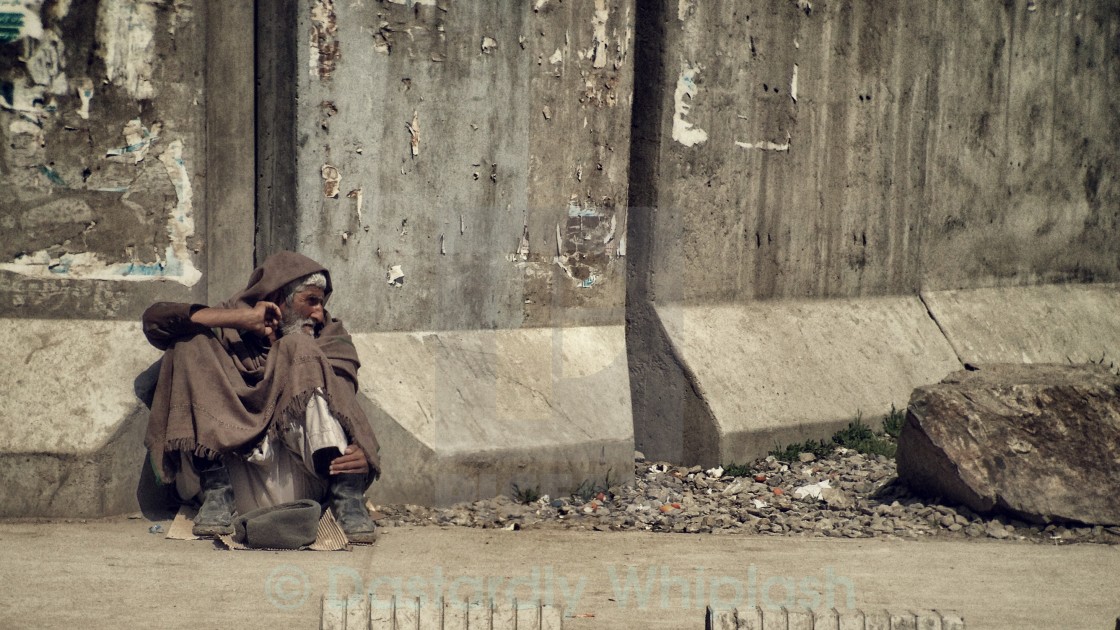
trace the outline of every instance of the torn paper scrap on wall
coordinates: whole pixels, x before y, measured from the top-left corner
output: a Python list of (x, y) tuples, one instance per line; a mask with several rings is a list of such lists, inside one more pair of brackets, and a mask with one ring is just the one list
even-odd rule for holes
[(106, 153), (106, 158), (115, 161), (136, 164), (140, 163), (146, 156), (152, 144), (158, 140), (161, 129), (161, 123), (154, 123), (151, 130), (143, 126), (140, 119), (133, 119), (126, 124), (122, 131), (126, 142), (123, 147), (109, 149)]
[(77, 91), (81, 104), (77, 111), (78, 116), (85, 120), (89, 120), (89, 111), (94, 92), (93, 82), (88, 78), (84, 78), (78, 84)]
[(201, 274), (192, 264), (187, 240), (194, 235), (193, 206), (193, 194), (188, 172), (182, 158), (183, 146), (182, 140), (174, 140), (159, 157), (164, 166), (176, 192), (177, 201), (168, 224), (168, 230), (171, 241), (167, 249), (167, 266), (170, 274), (180, 278), (185, 285), (192, 286), (201, 278)]
[(324, 164), (321, 168), (321, 176), (323, 180), (323, 193), (326, 198), (338, 198), (341, 178), (339, 171), (335, 166), (328, 164)]
[(405, 277), (401, 265), (392, 265), (387, 274), (387, 280), (389, 285), (395, 287), (403, 287)]
[(158, 23), (157, 10), (163, 3), (158, 0), (101, 0), (98, 8), (97, 29), (98, 50), (104, 60), (107, 81), (124, 88), (135, 99), (152, 99), (156, 93), (152, 81), (154, 54), (154, 33)]
[(46, 92), (54, 94), (64, 94), (70, 91), (64, 69), (64, 53), (65, 47), (60, 36), (54, 29), (44, 31), (38, 41), (29, 46), (33, 51), (25, 61), (25, 66), (28, 74), (34, 84), (43, 87)]
[(159, 158), (162, 163), (176, 193), (176, 202), (170, 211), (167, 226), (170, 242), (162, 256), (153, 262), (136, 261), (125, 263), (107, 263), (94, 252), (68, 253), (53, 255), (46, 249), (19, 256), (12, 262), (0, 264), (0, 269), (31, 277), (126, 281), (171, 280), (188, 287), (193, 286), (201, 279), (201, 273), (192, 262), (189, 241), (194, 235), (193, 206), (193, 193), (188, 171), (182, 157), (183, 145), (180, 140), (174, 140)]
[(556, 255), (552, 260), (578, 288), (591, 288), (605, 275), (617, 250), (615, 242), (618, 226), (613, 204), (605, 196), (597, 203), (573, 197), (569, 202), (567, 219), (563, 227), (556, 225)]
[(608, 50), (607, 31), (607, 25), (609, 18), (609, 9), (606, 0), (595, 0), (595, 10), (592, 16), (592, 21), (594, 36), (592, 47), (588, 54), (594, 68), (604, 68), (607, 63)]
[(410, 123), (406, 123), (406, 127), (410, 135), (410, 149), (412, 157), (416, 158), (419, 154), (420, 140), (420, 132), (419, 127), (418, 112), (414, 111), (412, 120)]
[(39, 10), (42, 4), (42, 0), (0, 0), (0, 43), (12, 42), (27, 38), (38, 39), (42, 37), (43, 30), (39, 15)]
[(341, 55), (340, 45), (337, 35), (337, 19), (332, 0), (317, 0), (311, 10), (310, 53), (308, 61), (310, 73), (313, 78), (317, 77), (322, 81), (330, 80), (337, 62)]
[(682, 68), (674, 94), (675, 110), (672, 132), (673, 140), (690, 147), (708, 140), (708, 133), (685, 119), (691, 108), (691, 102), (698, 92), (695, 82), (695, 77), (701, 69), (699, 66), (693, 67), (682, 61)]

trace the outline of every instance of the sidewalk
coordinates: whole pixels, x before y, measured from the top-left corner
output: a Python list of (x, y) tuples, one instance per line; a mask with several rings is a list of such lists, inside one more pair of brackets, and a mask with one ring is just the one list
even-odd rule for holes
[(345, 596), (355, 589), (373, 592), (375, 603), (399, 594), (466, 598), (474, 593), (522, 599), (536, 597), (569, 609), (564, 628), (702, 628), (704, 607), (710, 602), (734, 605), (806, 604), (816, 608), (954, 609), (962, 614), (970, 630), (989, 628), (1112, 628), (1120, 611), (1120, 548), (1096, 545), (1050, 546), (992, 541), (932, 542), (537, 530), (503, 531), (429, 527), (386, 528), (375, 547), (355, 547), (353, 552), (278, 552), (218, 550), (210, 541), (173, 541), (148, 533), (149, 521), (122, 518), (85, 523), (0, 523), (0, 627), (204, 629), (215, 628), (318, 628), (320, 597), (324, 594)]

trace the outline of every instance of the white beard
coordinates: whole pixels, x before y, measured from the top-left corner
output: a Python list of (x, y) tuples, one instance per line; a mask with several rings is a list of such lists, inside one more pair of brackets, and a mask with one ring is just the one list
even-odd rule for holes
[[(317, 323), (313, 318), (300, 319), (295, 311), (291, 311), (284, 318), (281, 330), (283, 336), (292, 335), (302, 333), (316, 336)], [(304, 327), (310, 325), (310, 330)]]

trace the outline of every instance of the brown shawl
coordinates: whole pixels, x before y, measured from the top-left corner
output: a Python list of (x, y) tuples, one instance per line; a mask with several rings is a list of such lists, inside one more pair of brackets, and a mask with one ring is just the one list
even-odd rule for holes
[[(243, 452), (255, 446), (266, 432), (275, 437), (288, 419), (302, 418), (311, 394), (321, 387), (329, 408), (349, 436), (365, 453), (371, 469), (370, 482), (380, 473), (378, 445), (366, 416), (356, 402), (358, 357), (352, 340), (340, 321), (325, 315), (326, 324), (317, 338), (304, 334), (286, 335), (270, 345), (266, 338), (229, 328), (208, 329), (178, 322), (183, 335), (167, 349), (162, 361), (145, 442), (151, 452), (156, 470), (164, 483), (173, 480), (180, 463), (180, 450), (211, 458), (219, 454)], [(327, 295), (332, 290), (329, 272), (318, 263), (296, 252), (281, 252), (270, 257), (252, 273), (246, 289), (221, 305), (226, 308), (251, 307), (262, 299), (281, 300), (280, 291), (287, 283), (319, 271), (327, 277)], [(145, 313), (145, 331), (155, 326)]]

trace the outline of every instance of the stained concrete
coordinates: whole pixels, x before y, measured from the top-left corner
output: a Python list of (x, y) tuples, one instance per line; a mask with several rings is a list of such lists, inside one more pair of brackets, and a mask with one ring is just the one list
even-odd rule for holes
[(380, 502), (444, 505), (514, 492), (513, 486), (563, 497), (585, 484), (600, 485), (624, 481), (632, 476), (633, 436), (623, 329), (619, 327), (585, 327), (581, 328), (357, 334), (354, 339), (364, 366), (359, 373), (360, 391), (370, 401), (366, 409), (382, 447), (383, 476), (370, 490), (370, 497)]
[(133, 383), (161, 354), (145, 342), (138, 323), (82, 320), (71, 320), (64, 325), (51, 321), (5, 319), (0, 327), (0, 381), (6, 384), (6, 403), (0, 410), (0, 485), (7, 489), (0, 496), (0, 516), (99, 516), (133, 510), (138, 505), (136, 495), (145, 459), (142, 441), (148, 413), (136, 392), (145, 382)]
[(8, 4), (0, 11), (9, 17), (17, 4), (25, 27), (14, 41), (0, 41), (0, 172), (5, 193), (0, 199), (0, 316), (134, 318), (154, 299), (205, 300), (204, 257), (200, 255), (207, 227), (205, 182), (207, 147), (204, 70), (206, 17), (190, 3), (58, 2), (32, 1)]
[[(907, 3), (579, 0), (504, 3), (283, 1), (260, 3), (257, 13), (206, 3), (29, 2), (27, 28), (0, 46), (0, 173), (8, 194), (0, 203), (0, 315), (52, 320), (51, 338), (65, 338), (72, 318), (132, 321), (155, 300), (215, 302), (241, 284), (253, 260), (282, 247), (300, 249), (332, 267), (339, 290), (331, 307), (363, 334), (463, 331), (484, 346), (490, 331), (620, 329), (625, 323), (629, 373), (605, 368), (593, 401), (630, 389), (632, 401), (609, 405), (612, 415), (630, 406), (638, 445), (652, 454), (736, 457), (757, 451), (758, 440), (731, 441), (757, 419), (738, 418), (760, 404), (782, 429), (762, 425), (762, 441), (822, 436), (859, 409), (872, 416), (910, 381), (942, 365), (942, 351), (906, 354), (914, 334), (899, 311), (835, 302), (843, 342), (865, 339), (885, 354), (858, 358), (857, 348), (784, 361), (762, 351), (796, 354), (833, 327), (786, 313), (785, 301), (923, 296), (960, 357), (1099, 358), (1093, 340), (1113, 338), (1111, 298), (1082, 302), (1038, 283), (1120, 281), (1115, 148), (1119, 143), (1116, 46), (1120, 20), (1110, 3), (1095, 0)], [(94, 427), (106, 442), (27, 453), (16, 446), (3, 457), (44, 457), (40, 489), (84, 479), (85, 497), (99, 496), (110, 477), (108, 444), (134, 452), (138, 407), (87, 408), (66, 429)], [(728, 352), (739, 333), (719, 321), (677, 330), (667, 312), (710, 307), (775, 309), (756, 317), (788, 332), (789, 344)], [(621, 425), (579, 441), (537, 421), (564, 454), (548, 475), (603, 477), (627, 438)], [(452, 461), (463, 453), (426, 434), (418, 415), (371, 393), (373, 411), (386, 404), (384, 432), (422, 461)], [(587, 411), (582, 394), (557, 386), (550, 397), (530, 394), (507, 409), (530, 418), (550, 404), (567, 420)], [(876, 397), (851, 384), (886, 361), (901, 376)], [(490, 374), (456, 358), (446, 372), (475, 392), (491, 386)], [(514, 459), (492, 482), (495, 489), (518, 477), (527, 458), (485, 450), (484, 465)], [(739, 368), (748, 356), (769, 369), (738, 381), (711, 372), (711, 363)], [(3, 432), (36, 445), (20, 418), (42, 416), (21, 402)], [(822, 402), (809, 411), (769, 393), (781, 386)], [(67, 503), (69, 495), (28, 489), (25, 506)], [(501, 408), (481, 395), (456, 417), (481, 418)], [(129, 384), (137, 373), (107, 360), (98, 375)], [(95, 254), (101, 271), (133, 277), (102, 279), (71, 257)], [(795, 386), (803, 369), (834, 392)], [(121, 509), (118, 499), (88, 499), (98, 514)], [(7, 363), (18, 366), (27, 340), (21, 337)], [(446, 497), (476, 493), (447, 481)], [(83, 464), (91, 449), (103, 454), (92, 469)], [(614, 357), (613, 336), (598, 351)]]
[[(637, 447), (649, 457), (709, 465), (749, 462), (778, 446), (829, 435), (862, 414), (865, 423), (874, 426), (891, 407), (904, 408), (914, 387), (934, 383), (962, 366), (917, 297), (854, 299), (687, 306), (659, 306), (656, 312), (681, 376), (673, 374), (678, 384), (688, 384), (675, 395), (684, 399), (683, 408), (643, 409), (641, 413), (661, 417), (684, 415), (679, 434), (637, 434)], [(672, 405), (675, 397), (671, 390), (662, 404)], [(657, 388), (655, 381), (642, 385)]]
[(1108, 366), (1120, 365), (1120, 286), (1113, 284), (1079, 284), (950, 291), (924, 292), (922, 297), (950, 343), (963, 361), (971, 363), (1079, 363), (1096, 362)]
[[(939, 322), (961, 355), (1001, 354), (999, 361), (1046, 355), (1088, 355), (1089, 339), (1113, 337), (1108, 300), (1053, 316), (1055, 326), (1046, 326), (1053, 290), (1026, 288), (1045, 283), (1112, 282), (1120, 278), (1120, 202), (1111, 169), (1120, 128), (1114, 86), (1120, 76), (1115, 49), (1120, 18), (1109, 3), (1018, 0), (1001, 3), (666, 1), (645, 4), (636, 21), (637, 52), (629, 234), (628, 318), (636, 444), (646, 452), (687, 456), (690, 464), (725, 456), (726, 427), (757, 423), (755, 409), (786, 408), (773, 421), (787, 437), (825, 437), (855, 406), (836, 416), (832, 404), (874, 404), (907, 397), (853, 395), (885, 359), (896, 373), (939, 380), (953, 353), (907, 354), (912, 334), (864, 313), (858, 303), (887, 295), (915, 303), (918, 294), (1000, 286), (1013, 314), (982, 298), (956, 297)], [(847, 337), (839, 342), (830, 325), (797, 332), (795, 316), (776, 325), (789, 340), (831, 331), (812, 363), (822, 369), (805, 371), (796, 344), (763, 361), (715, 330), (711, 356), (682, 357), (682, 343), (665, 322), (667, 309), (768, 309), (772, 300), (850, 299), (834, 303)], [(763, 335), (775, 326), (765, 319), (741, 322), (747, 335)], [(882, 355), (853, 353), (844, 343), (864, 339)], [(717, 357), (724, 372), (748, 372), (740, 379), (701, 371)], [(803, 387), (775, 387), (810, 374)], [(759, 392), (746, 407), (743, 392)], [(712, 388), (726, 379), (735, 387)]]
[[(348, 322), (358, 332), (481, 329), (532, 326), (621, 325), (624, 313), (624, 251), (632, 70), (633, 0), (602, 0), (466, 2), (319, 2), (299, 2), (289, 32), (276, 40), (279, 57), (295, 52), (290, 68), (262, 98), (276, 100), (279, 114), (290, 116), (294, 136), (277, 135), (278, 146), (290, 142), (294, 154), (268, 153), (290, 161), (290, 174), (269, 173), (270, 195), (278, 201), (290, 198), (298, 211), (274, 207), (281, 217), (264, 218), (273, 246), (295, 245), (348, 281), (347, 291), (334, 297), (334, 309), (349, 313)], [(282, 109), (285, 102), (298, 104), (292, 113)], [(404, 282), (391, 283), (398, 267)]]

